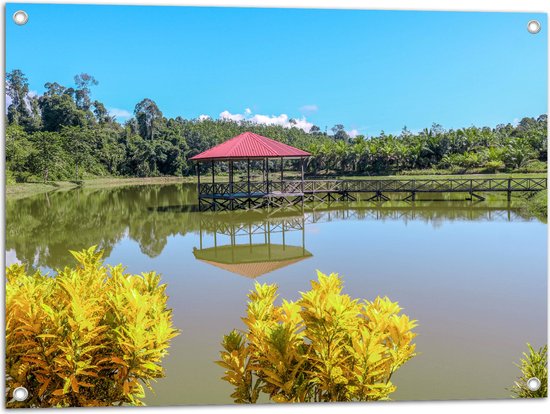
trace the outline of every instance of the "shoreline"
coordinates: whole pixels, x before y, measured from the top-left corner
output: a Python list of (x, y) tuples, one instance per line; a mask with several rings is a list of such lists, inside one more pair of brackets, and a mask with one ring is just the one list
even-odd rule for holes
[(104, 188), (126, 186), (163, 184), (184, 183), (193, 183), (197, 181), (192, 177), (132, 177), (128, 178), (112, 177), (107, 178), (86, 179), (79, 182), (69, 181), (59, 181), (44, 183), (26, 183), (6, 184), (5, 191), (6, 200), (10, 200), (24, 198), (34, 195), (59, 191), (66, 191), (78, 188)]
[[(130, 177), (126, 178), (118, 177), (111, 177), (87, 179), (78, 182), (70, 181), (59, 181), (44, 183), (26, 183), (6, 184), (5, 189), (6, 200), (11, 200), (29, 197), (34, 195), (59, 191), (68, 191), (79, 187), (86, 188), (104, 188), (124, 186), (150, 185), (159, 184), (197, 183), (196, 176), (178, 177), (167, 177)], [(496, 174), (470, 174), (438, 175), (432, 174), (420, 175), (357, 176), (344, 176), (340, 175), (328, 176), (320, 175), (310, 179), (355, 179), (368, 180), (391, 179), (446, 179), (450, 178), (461, 179), (500, 178), (547, 178), (547, 173), (500, 173)], [(223, 175), (215, 178), (221, 182), (227, 181), (227, 175)]]

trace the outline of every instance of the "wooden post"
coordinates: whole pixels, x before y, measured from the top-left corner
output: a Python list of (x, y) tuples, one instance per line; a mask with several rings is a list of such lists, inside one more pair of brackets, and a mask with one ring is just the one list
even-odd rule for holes
[(263, 188), (267, 188), (265, 181), (265, 157), (264, 159), (262, 169), (262, 180), (263, 182), (265, 187)]
[(196, 163), (197, 179), (197, 192), (200, 199), (200, 169), (199, 162)]
[(281, 191), (283, 191), (283, 183), (282, 185), (284, 178), (283, 178), (284, 160), (282, 156), (281, 158), (281, 172), (280, 170), (281, 176)]
[(230, 194), (233, 194), (233, 161), (229, 161), (229, 190)]
[(211, 166), (212, 182), (213, 187), (214, 187), (215, 179), (214, 162), (213, 159), (211, 162)]
[(509, 177), (508, 181), (507, 196), (507, 201), (510, 202), (511, 200), (511, 180)]
[(266, 193), (270, 194), (269, 193), (269, 169), (268, 160), (266, 157), (265, 161), (266, 173)]
[(250, 159), (248, 159), (247, 162), (247, 173), (248, 191), (249, 196), (251, 192), (250, 181)]
[(304, 159), (302, 156), (301, 161), (301, 191), (303, 194), (304, 190)]

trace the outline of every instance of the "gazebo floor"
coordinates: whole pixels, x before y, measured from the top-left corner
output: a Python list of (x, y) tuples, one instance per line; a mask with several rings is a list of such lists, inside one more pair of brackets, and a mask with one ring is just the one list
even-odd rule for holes
[(280, 192), (271, 192), (267, 193), (263, 192), (257, 192), (253, 193), (241, 192), (243, 193), (219, 194), (200, 194), (200, 199), (218, 199), (229, 200), (253, 198), (260, 198), (283, 197), (303, 197), (305, 193), (299, 192), (286, 193)]
[(267, 193), (263, 192), (247, 193), (242, 193), (220, 194), (200, 194), (199, 201), (199, 207), (201, 211), (212, 211), (235, 210), (253, 210), (263, 208), (274, 208), (279, 209), (287, 207), (294, 207), (303, 204), (305, 197), (304, 193), (300, 192), (287, 193), (279, 192), (271, 192)]

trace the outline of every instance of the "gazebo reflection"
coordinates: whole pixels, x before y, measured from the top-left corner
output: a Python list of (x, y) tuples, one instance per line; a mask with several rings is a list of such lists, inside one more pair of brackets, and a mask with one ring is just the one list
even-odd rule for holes
[(233, 273), (250, 278), (255, 278), (304, 260), (313, 255), (305, 249), (305, 221), (303, 216), (296, 217), (264, 217), (254, 220), (247, 221), (231, 219), (223, 220), (217, 215), (206, 215), (200, 219), (200, 227), (199, 248), (194, 247), (193, 252), (196, 259)]

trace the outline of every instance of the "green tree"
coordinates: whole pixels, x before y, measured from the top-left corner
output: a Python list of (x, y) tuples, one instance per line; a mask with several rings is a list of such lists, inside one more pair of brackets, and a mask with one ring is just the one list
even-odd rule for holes
[(29, 86), (28, 79), (21, 70), (16, 69), (6, 74), (6, 95), (12, 100), (7, 109), (8, 123), (18, 125), (29, 121), (30, 116), (30, 112), (26, 102), (29, 91)]
[(346, 132), (344, 128), (344, 125), (340, 124), (337, 124), (331, 129), (334, 135), (334, 139), (337, 140), (343, 140), (347, 142), (349, 140), (349, 136)]
[(6, 166), (7, 171), (14, 173), (16, 182), (25, 181), (28, 175), (27, 170), (28, 161), (32, 148), (27, 135), (22, 126), (14, 124), (6, 126), (6, 142), (5, 146)]
[(96, 101), (93, 102), (93, 111), (95, 116), (98, 123), (102, 125), (112, 123), (114, 122), (114, 117), (110, 115), (104, 104), (96, 100)]
[(36, 172), (42, 175), (43, 181), (46, 182), (49, 180), (51, 171), (56, 172), (62, 162), (62, 154), (61, 137), (58, 133), (52, 132), (39, 132), (32, 134), (31, 138), (34, 148), (34, 152), (32, 156), (32, 164)]
[(146, 140), (152, 140), (159, 128), (162, 120), (162, 114), (155, 102), (147, 98), (137, 104), (134, 110), (134, 114), (136, 119), (140, 136)]
[(92, 140), (92, 130), (76, 127), (64, 127), (61, 132), (63, 138), (65, 151), (71, 156), (75, 169), (74, 180), (80, 180), (79, 168), (83, 167), (85, 168), (93, 162), (93, 154), (91, 142)]
[(66, 93), (66, 89), (60, 94), (55, 91), (43, 95), (39, 100), (39, 104), (42, 115), (42, 123), (44, 131), (59, 131), (65, 126), (74, 126), (85, 127), (88, 123), (87, 117), (85, 112), (78, 109), (70, 94)]
[(81, 73), (83, 74), (75, 75), (74, 79), (76, 86), (75, 90), (74, 90), (76, 106), (80, 109), (84, 111), (89, 111), (91, 106), (91, 87), (98, 85), (98, 81), (92, 76), (86, 73)]

